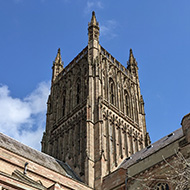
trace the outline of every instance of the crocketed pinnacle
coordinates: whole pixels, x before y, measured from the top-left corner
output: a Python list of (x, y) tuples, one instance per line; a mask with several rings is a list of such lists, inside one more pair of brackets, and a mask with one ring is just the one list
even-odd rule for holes
[(129, 64), (133, 64), (134, 62), (134, 56), (131, 48), (130, 50), (129, 63)]
[(59, 47), (57, 54), (57, 55), (54, 62), (57, 63), (58, 63), (62, 64), (61, 53), (60, 54), (60, 49)]
[(143, 105), (144, 104), (144, 100), (142, 95), (141, 94), (140, 101)]
[(98, 23), (96, 19), (95, 12), (93, 10), (92, 15), (92, 16), (91, 20), (90, 25), (94, 25), (94, 26), (98, 25)]

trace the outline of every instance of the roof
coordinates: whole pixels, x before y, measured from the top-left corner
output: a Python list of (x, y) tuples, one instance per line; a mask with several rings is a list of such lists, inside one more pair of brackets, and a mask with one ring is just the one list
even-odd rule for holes
[(180, 128), (178, 129), (172, 133), (162, 138), (156, 142), (150, 145), (138, 152), (137, 152), (124, 160), (119, 167), (120, 168), (128, 169), (126, 168), (128, 168), (139, 161), (144, 159), (156, 152), (172, 143), (184, 136), (182, 128)]
[(72, 178), (77, 180), (81, 181), (79, 177), (77, 177), (77, 176), (69, 166), (68, 164), (54, 158), (44, 153), (38, 151), (15, 140), (1, 133), (0, 134), (0, 147), (2, 147), (10, 151), (28, 159), (36, 163), (54, 171), (61, 174)]

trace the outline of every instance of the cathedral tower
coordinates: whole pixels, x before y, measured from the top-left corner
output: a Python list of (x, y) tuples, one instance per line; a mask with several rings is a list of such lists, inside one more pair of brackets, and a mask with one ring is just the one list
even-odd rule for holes
[(123, 160), (146, 146), (150, 143), (149, 137), (146, 128), (144, 106), (144, 102), (140, 90), (138, 74), (138, 66), (133, 54), (132, 50), (130, 50), (129, 60), (126, 68), (119, 62), (99, 44), (99, 24), (93, 11), (91, 20), (88, 26), (88, 44), (64, 69), (59, 49), (52, 68), (53, 69), (51, 91), (48, 99), (47, 108), (47, 114), (46, 129), (43, 136), (42, 143), (42, 151), (52, 156), (69, 164), (70, 166), (87, 185), (100, 190), (102, 177), (116, 170)]

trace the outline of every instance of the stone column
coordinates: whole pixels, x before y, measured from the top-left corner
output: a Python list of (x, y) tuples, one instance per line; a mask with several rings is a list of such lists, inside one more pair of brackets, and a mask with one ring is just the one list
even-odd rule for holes
[(128, 138), (129, 142), (128, 140), (129, 144), (128, 142), (129, 146), (129, 156), (133, 154), (133, 138), (132, 129), (129, 129), (128, 132)]
[(123, 156), (128, 157), (129, 153), (127, 152), (129, 151), (128, 144), (129, 146), (128, 139), (130, 138), (127, 137), (128, 133), (127, 132), (127, 128), (125, 124), (123, 127), (123, 139), (122, 137), (123, 140), (123, 144), (122, 142), (124, 149), (125, 147), (124, 151), (125, 149), (124, 154), (125, 155)]

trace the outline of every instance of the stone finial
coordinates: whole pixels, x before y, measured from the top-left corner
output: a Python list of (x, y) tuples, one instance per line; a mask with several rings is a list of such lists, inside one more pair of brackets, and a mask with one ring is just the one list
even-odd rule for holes
[(134, 58), (132, 49), (130, 49), (130, 53), (129, 60), (131, 62), (133, 62)]
[(88, 23), (88, 25), (89, 27), (94, 26), (99, 29), (99, 23), (97, 21), (94, 10), (92, 13), (91, 22)]
[(92, 25), (97, 25), (97, 22), (94, 10), (92, 13), (91, 24)]
[(134, 75), (138, 74), (137, 73), (138, 68), (136, 60), (134, 57), (132, 49), (130, 49), (129, 60), (127, 62), (127, 69)]
[(187, 141), (188, 142), (190, 143), (190, 113), (188, 113), (188, 114), (184, 116), (181, 122), (182, 127), (183, 131), (184, 134)]
[(135, 60), (132, 49), (130, 49), (129, 62), (129, 64), (132, 64), (136, 61)]
[(60, 52), (60, 48), (59, 47), (55, 60), (54, 59), (53, 64), (52, 71), (53, 69), (52, 77), (52, 81), (56, 80), (55, 79), (63, 69), (63, 64)]
[(91, 52), (88, 54), (94, 55), (94, 59), (98, 54), (97, 51), (99, 48), (99, 24), (96, 19), (95, 13), (93, 10), (92, 15), (91, 22), (88, 23), (88, 39), (90, 50), (91, 48), (94, 52), (93, 53)]
[(54, 62), (57, 63), (58, 63), (62, 64), (61, 53), (60, 52), (60, 48), (59, 48)]

